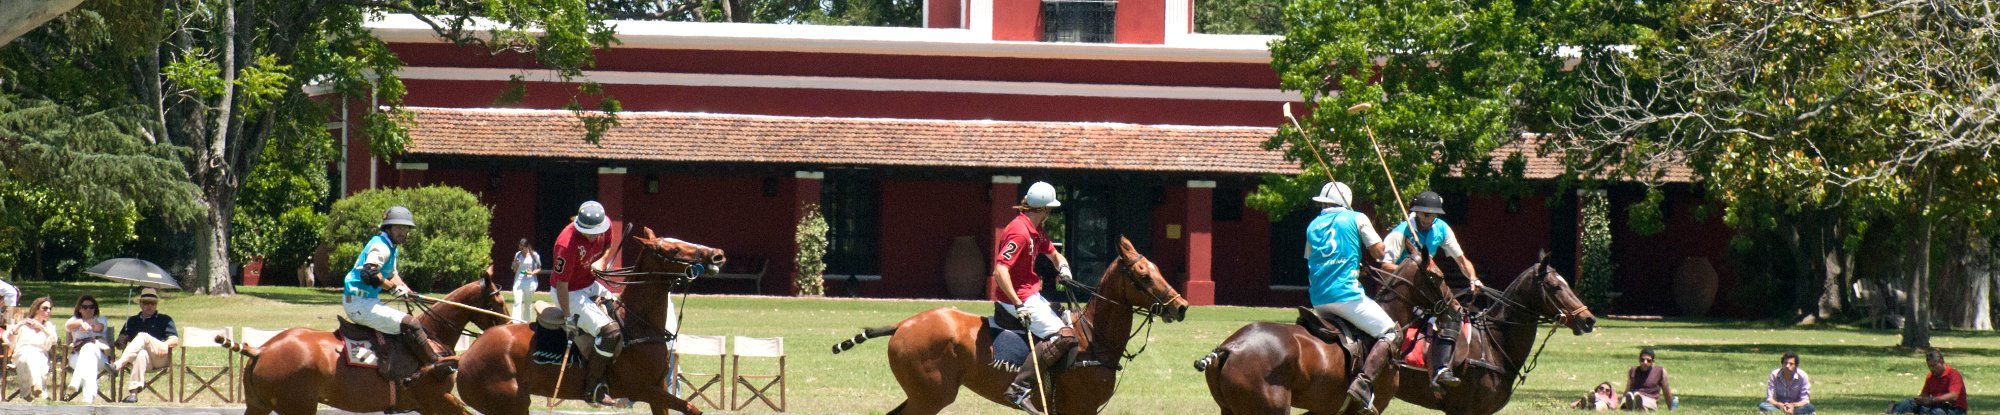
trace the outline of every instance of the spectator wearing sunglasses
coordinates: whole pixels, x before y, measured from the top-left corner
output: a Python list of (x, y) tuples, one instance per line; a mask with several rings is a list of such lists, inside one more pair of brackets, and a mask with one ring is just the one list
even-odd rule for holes
[(1655, 351), (1650, 347), (1644, 347), (1640, 353), (1639, 365), (1633, 367), (1628, 371), (1626, 388), (1622, 396), (1621, 409), (1633, 411), (1659, 411), (1662, 402), (1673, 402), (1673, 392), (1669, 383), (1666, 368), (1655, 363)]
[(79, 395), (84, 403), (92, 403), (98, 395), (99, 385), (98, 380), (101, 372), (110, 368), (108, 353), (110, 349), (108, 327), (108, 320), (101, 314), (97, 299), (88, 295), (83, 295), (76, 300), (72, 316), (65, 324), (71, 343), (70, 367), (73, 368), (68, 386), (79, 390)]

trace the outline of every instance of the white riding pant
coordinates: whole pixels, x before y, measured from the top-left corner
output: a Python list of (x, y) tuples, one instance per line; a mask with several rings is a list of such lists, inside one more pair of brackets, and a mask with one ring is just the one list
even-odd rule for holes
[(1020, 310), (1025, 309), (1029, 314), (1026, 324), (1030, 333), (1039, 338), (1044, 338), (1056, 335), (1063, 328), (1068, 328), (1067, 324), (1053, 309), (1051, 303), (1038, 293), (1023, 299), (1022, 305), (1018, 308), (1013, 305), (1003, 303), (999, 304), (1006, 312), (1019, 316)]
[(535, 321), (535, 317), (530, 309), (533, 302), (533, 295), (539, 290), (539, 282), (536, 276), (532, 274), (523, 274), (517, 273), (512, 290), (514, 297), (513, 314), (516, 319), (531, 322)]
[(592, 336), (597, 336), (604, 327), (613, 322), (606, 309), (594, 299), (599, 298), (615, 300), (617, 296), (604, 287), (601, 282), (594, 282), (581, 290), (572, 290), (567, 293), (570, 307), (570, 313), (569, 317), (575, 321), (576, 326)]
[(1314, 306), (1314, 310), (1321, 314), (1331, 314), (1339, 317), (1351, 323), (1358, 329), (1378, 339), (1382, 339), (1392, 334), (1396, 326), (1393, 320), (1380, 305), (1372, 300), (1366, 298), (1359, 300), (1322, 304)]
[(393, 335), (400, 333), (402, 319), (409, 317), (407, 313), (389, 306), (382, 304), (379, 298), (366, 298), (354, 296), (344, 296), (343, 308), (349, 320), (362, 325), (372, 328), (385, 334)]

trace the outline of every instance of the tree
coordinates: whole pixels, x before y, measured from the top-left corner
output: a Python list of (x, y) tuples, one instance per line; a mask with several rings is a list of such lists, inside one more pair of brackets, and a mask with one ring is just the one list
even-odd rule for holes
[(1197, 0), (1194, 5), (1194, 15), (1196, 32), (1210, 34), (1279, 34), (1284, 33), (1283, 11), (1290, 0)]
[[(147, 110), (140, 117), (147, 143), (177, 147), (202, 216), (195, 230), (197, 290), (220, 294), (234, 292), (228, 277), (229, 232), (244, 176), (261, 164), (265, 148), (275, 140), (292, 140), (286, 133), (322, 129), (328, 104), (310, 98), (303, 88), (311, 83), (348, 96), (374, 96), (386, 108), (367, 115), (365, 132), (376, 155), (398, 155), (408, 140), (404, 127), (411, 117), (400, 108), (405, 90), (396, 74), (402, 62), (363, 25), (367, 19), (387, 13), (415, 14), (437, 34), (462, 46), (482, 47), (494, 53), (515, 55), (553, 69), (565, 79), (573, 79), (594, 62), (592, 53), (616, 41), (604, 15), (587, 9), (583, 2), (370, 0), (263, 1), (259, 0), (108, 0), (88, 5), (9, 45), (48, 53), (9, 53), (1, 77), (16, 81), (5, 86), (15, 92), (81, 107), (131, 102)], [(592, 143), (617, 122), (618, 102), (585, 81), (570, 102)], [(597, 100), (588, 112), (584, 101)]]
[[(1306, 172), (1298, 177), (1271, 177), (1250, 200), (1258, 208), (1279, 214), (1304, 205), (1304, 197), (1330, 177), (1349, 183), (1359, 199), (1380, 201), (1393, 196), (1380, 164), (1386, 164), (1405, 198), (1430, 187), (1431, 181), (1455, 172), (1469, 179), (1471, 189), (1494, 189), (1520, 178), (1521, 159), (1494, 161), (1489, 151), (1528, 132), (1546, 132), (1580, 83), (1562, 72), (1561, 45), (1586, 45), (1583, 54), (1599, 54), (1639, 33), (1633, 22), (1645, 14), (1640, 5), (1579, 1), (1574, 4), (1551, 2), (1472, 1), (1468, 2), (1321, 0), (1294, 0), (1283, 9), (1284, 37), (1271, 43), (1272, 64), (1284, 89), (1300, 91), (1313, 110), (1302, 122), (1310, 132), (1283, 125), (1265, 147), (1284, 150), (1288, 158), (1300, 161)], [(1362, 102), (1375, 107), (1358, 117), (1343, 111)], [(1401, 222), (1401, 216), (1391, 213), (1384, 223)], [(1372, 140), (1363, 126), (1379, 132)], [(1316, 159), (1325, 158), (1331, 166), (1321, 167)], [(1315, 148), (1328, 154), (1311, 155)]]
[[(1950, 0), (1760, 2), (1744, 0), (1704, 0), (1675, 4), (1662, 35), (1635, 45), (1630, 55), (1585, 60), (1578, 72), (1591, 88), (1580, 99), (1567, 144), (1580, 163), (1609, 171), (1631, 171), (1636, 166), (1665, 161), (1687, 162), (1725, 207), (1725, 220), (1739, 228), (1780, 229), (1780, 219), (1832, 222), (1848, 245), (1882, 229), (1900, 229), (1902, 268), (1912, 303), (1902, 345), (1929, 348), (1926, 296), (1936, 274), (1934, 242), (1965, 243), (1940, 229), (1966, 229), (1973, 235), (1994, 235), (2000, 167), (1991, 157), (2000, 133), (2000, 32), (1995, 32), (2000, 16), (1982, 1)], [(1944, 290), (1967, 289), (1962, 286), (1939, 286)]]

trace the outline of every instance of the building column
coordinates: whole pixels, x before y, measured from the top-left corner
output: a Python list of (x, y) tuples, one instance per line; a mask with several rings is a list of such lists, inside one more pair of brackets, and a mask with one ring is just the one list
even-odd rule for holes
[(1215, 283), (1212, 279), (1213, 250), (1212, 246), (1213, 210), (1213, 192), (1217, 182), (1202, 180), (1191, 180), (1187, 182), (1186, 221), (1188, 278), (1183, 296), (1193, 305), (1211, 305), (1215, 303)]
[(397, 186), (403, 188), (413, 188), (421, 186), (425, 180), (428, 167), (428, 163), (402, 163), (400, 162), (395, 164), (398, 174)]
[(986, 247), (989, 254), (995, 250), (1007, 226), (1019, 213), (1014, 208), (1021, 196), (1020, 184), (1022, 180), (1021, 176), (994, 175), (992, 179), (992, 183), (989, 192), (989, 198), (991, 206), (991, 222), (992, 232)]
[[(628, 221), (624, 214), (624, 195), (628, 169), (623, 167), (599, 167), (598, 172), (598, 190), (597, 201), (604, 207), (607, 218), (611, 220), (612, 228), (607, 231), (605, 235), (613, 241), (615, 247), (625, 241), (624, 226)], [(616, 267), (625, 266), (615, 254), (611, 266)]]
[[(809, 206), (816, 209), (820, 205), (825, 174), (821, 171), (806, 171), (795, 171), (794, 178), (794, 218), (792, 229), (796, 230), (810, 212)], [(779, 266), (789, 271), (778, 274), (786, 276), (783, 280), (784, 292), (794, 296), (798, 296), (797, 274), (796, 263), (798, 248), (795, 237), (791, 252), (782, 256), (785, 262)]]

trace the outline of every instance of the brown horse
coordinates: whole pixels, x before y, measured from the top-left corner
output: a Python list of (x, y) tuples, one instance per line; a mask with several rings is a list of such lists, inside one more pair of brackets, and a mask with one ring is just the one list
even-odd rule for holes
[[(637, 266), (605, 274), (626, 277), (624, 284), (622, 312), (626, 346), (612, 359), (607, 373), (611, 396), (650, 404), (652, 414), (666, 414), (668, 409), (688, 414), (700, 414), (701, 410), (669, 393), (668, 351), (665, 344), (673, 335), (665, 330), (666, 304), (671, 288), (718, 269), (726, 259), (722, 250), (669, 238), (657, 238), (651, 229), (642, 228), (643, 234), (632, 237), (643, 246)], [(509, 324), (485, 331), (461, 357), (458, 391), (466, 403), (484, 415), (524, 415), (529, 412), (532, 396), (553, 396), (560, 399), (585, 399), (587, 382), (584, 368), (533, 364), (530, 357), (533, 329), (527, 324)]]
[[(1105, 272), (1080, 318), (1071, 320), (1080, 334), (1076, 364), (1047, 382), (1050, 413), (1069, 414), (1096, 414), (1115, 392), (1120, 357), (1125, 355), (1135, 313), (1148, 313), (1147, 324), (1155, 314), (1167, 322), (1183, 320), (1189, 303), (1163, 279), (1156, 266), (1136, 251), (1127, 239), (1120, 237), (1120, 256)], [(835, 354), (869, 338), (894, 335), (888, 346), (889, 365), (908, 398), (888, 414), (934, 415), (955, 401), (960, 385), (993, 402), (1009, 405), (1001, 396), (1016, 375), (990, 366), (993, 336), (983, 328), (982, 316), (949, 308), (938, 308), (916, 314), (891, 327), (866, 328), (863, 334), (834, 347)]]
[[(218, 342), (250, 358), (245, 370), (245, 415), (279, 414), (314, 414), (320, 404), (352, 412), (375, 412), (397, 410), (414, 410), (426, 414), (465, 414), (462, 403), (451, 395), (453, 380), (450, 368), (430, 370), (407, 383), (399, 385), (382, 377), (376, 369), (353, 367), (340, 362), (343, 343), (333, 332), (294, 327), (280, 333), (260, 347), (230, 342), (219, 336)], [(440, 304), (418, 317), (435, 349), (449, 356), (468, 322), (483, 329), (505, 322), (500, 317)], [(505, 313), (507, 308), (489, 274), (478, 281), (463, 286), (446, 295), (446, 300), (478, 307), (496, 313)]]
[(1553, 322), (1572, 330), (1574, 336), (1594, 331), (1595, 317), (1575, 294), (1563, 276), (1547, 265), (1545, 256), (1543, 261), (1522, 272), (1499, 294), (1497, 299), (1459, 340), (1456, 361), (1466, 362), (1458, 373), (1463, 382), (1457, 387), (1434, 390), (1429, 385), (1428, 370), (1405, 366), (1401, 367), (1396, 397), (1410, 403), (1451, 414), (1494, 414), (1507, 405), (1518, 379), (1523, 381), (1540, 353), (1533, 350), (1539, 324)]
[[(1211, 352), (1195, 363), (1196, 371), (1203, 371), (1212, 397), (1225, 415), (1287, 414), (1294, 406), (1316, 414), (1359, 413), (1360, 406), (1349, 406), (1347, 391), (1352, 379), (1349, 372), (1358, 373), (1362, 356), (1351, 355), (1343, 346), (1322, 341), (1299, 325), (1273, 322), (1255, 322), (1242, 327)], [(1440, 271), (1419, 250), (1418, 255), (1407, 258), (1395, 274), (1371, 267), (1363, 267), (1377, 277), (1386, 291), (1379, 291), (1377, 298), (1395, 321), (1406, 323), (1412, 319), (1411, 307), (1397, 304), (1433, 304), (1443, 295), (1433, 286), (1442, 280)], [(1377, 391), (1374, 402), (1367, 403), (1380, 411), (1392, 398), (1397, 374), (1389, 371), (1375, 380)], [(1356, 354), (1365, 354), (1368, 350), (1365, 342)]]

